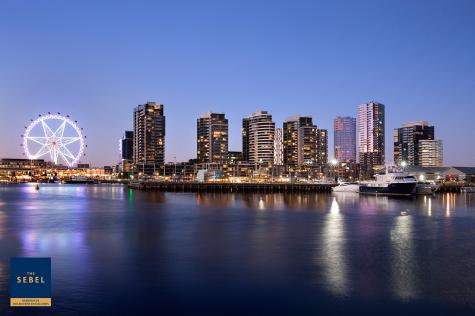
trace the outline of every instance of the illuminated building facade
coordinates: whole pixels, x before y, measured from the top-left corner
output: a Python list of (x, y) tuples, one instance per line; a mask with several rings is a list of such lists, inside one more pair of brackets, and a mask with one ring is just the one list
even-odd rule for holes
[(420, 140), (418, 148), (419, 161), (419, 165), (423, 167), (439, 167), (443, 166), (443, 144), (442, 140)]
[(215, 113), (207, 112), (201, 117), (197, 119), (197, 159), (199, 163), (226, 163), (228, 158), (228, 121), (225, 117), (225, 113)]
[(164, 108), (163, 104), (158, 104), (154, 102), (149, 102), (138, 106), (134, 110), (134, 127), (133, 158), (134, 164), (143, 166), (147, 165), (152, 166), (159, 165), (163, 165), (165, 156), (165, 123)]
[(394, 129), (394, 160), (398, 165), (403, 161), (410, 165), (417, 166), (422, 164), (420, 145), (421, 140), (434, 140), (434, 126), (430, 126), (426, 121), (415, 121), (417, 122), (405, 123), (402, 127)]
[(306, 164), (312, 164), (316, 163), (317, 155), (317, 127), (313, 124), (312, 117), (308, 116), (295, 116), (287, 119), (283, 124), (283, 159), (284, 165), (289, 166), (290, 168)]
[(242, 152), (238, 151), (228, 151), (228, 163), (231, 164), (236, 164), (239, 162), (243, 161), (243, 156)]
[(316, 137), (317, 145), (317, 156), (316, 161), (318, 165), (323, 166), (327, 164), (328, 160), (328, 131), (325, 129), (317, 129), (317, 139)]
[(133, 159), (133, 131), (125, 131), (123, 138), (120, 141), (120, 149), (121, 159), (123, 160), (132, 161)]
[(362, 174), (365, 178), (371, 175), (375, 167), (384, 165), (385, 161), (385, 105), (377, 102), (369, 102), (358, 107), (358, 118), (359, 140), (359, 160)]
[(339, 116), (334, 119), (334, 155), (335, 159), (339, 162), (349, 162), (351, 161), (356, 162), (356, 118), (352, 117), (343, 117)]
[(281, 128), (277, 128), (275, 129), (274, 140), (274, 165), (282, 165), (284, 164), (283, 159), (283, 129)]
[(245, 149), (249, 151), (243, 156), (247, 156), (247, 161), (252, 164), (273, 164), (274, 160), (274, 146), (275, 124), (272, 120), (272, 115), (265, 111), (254, 112), (253, 114), (247, 118), (243, 119), (243, 145), (243, 151)]
[(249, 160), (249, 134), (248, 136), (249, 130), (249, 119), (247, 118), (243, 118), (242, 123), (242, 155), (243, 161), (248, 162)]
[(0, 160), (0, 182), (16, 181), (20, 181), (23, 179), (28, 179), (32, 176), (36, 176), (42, 173), (44, 170), (53, 168), (53, 162), (48, 162), (42, 159), (20, 159), (4, 158)]

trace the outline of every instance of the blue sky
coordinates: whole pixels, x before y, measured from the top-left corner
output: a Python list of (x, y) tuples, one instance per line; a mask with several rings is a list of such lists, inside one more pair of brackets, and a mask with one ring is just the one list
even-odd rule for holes
[[(186, 160), (195, 156), (196, 118), (206, 111), (225, 112), (230, 122), (230, 150), (241, 150), (241, 118), (259, 109), (271, 111), (278, 126), (291, 114), (312, 115), (318, 127), (332, 129), (333, 118), (338, 115), (356, 115), (357, 104), (373, 100), (386, 104), (386, 156), (392, 160), (392, 130), (404, 122), (422, 119), (436, 125), (436, 137), (444, 140), (446, 165), (475, 165), (475, 1), (135, 1), (0, 0), (0, 157), (21, 157), (20, 136), (26, 123), (40, 113), (61, 111), (77, 119), (88, 135), (87, 161), (97, 166), (118, 161), (118, 141), (124, 130), (132, 128), (133, 107), (148, 100), (164, 103), (167, 121), (166, 160)], [(330, 132), (330, 156), (333, 155), (333, 133)]]

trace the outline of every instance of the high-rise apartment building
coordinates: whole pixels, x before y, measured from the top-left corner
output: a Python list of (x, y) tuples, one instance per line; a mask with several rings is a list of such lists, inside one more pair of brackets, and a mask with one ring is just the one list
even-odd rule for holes
[(248, 118), (243, 118), (243, 150), (247, 149), (249, 151), (242, 155), (248, 157), (247, 161), (252, 164), (269, 163), (274, 163), (274, 146), (275, 124), (272, 120), (272, 115), (265, 111), (260, 111), (251, 114)]
[(275, 129), (274, 142), (274, 165), (282, 165), (284, 164), (283, 159), (283, 129), (281, 128), (277, 128)]
[(243, 118), (242, 123), (242, 155), (243, 161), (249, 162), (249, 119), (247, 118)]
[(317, 129), (317, 139), (316, 137), (317, 145), (317, 156), (316, 161), (318, 165), (323, 166), (327, 164), (328, 160), (328, 131), (325, 129)]
[(443, 144), (442, 140), (420, 140), (418, 148), (419, 156), (419, 165), (425, 167), (439, 167), (443, 166)]
[(236, 164), (239, 162), (243, 161), (242, 154), (242, 152), (238, 151), (228, 151), (228, 158), (227, 160), (229, 164)]
[(228, 121), (225, 117), (225, 113), (215, 113), (207, 112), (201, 117), (197, 119), (197, 159), (199, 163), (226, 163), (228, 158)]
[(133, 135), (134, 135), (133, 131), (125, 131), (123, 138), (119, 140), (121, 159), (123, 160), (132, 161), (133, 159)]
[(304, 164), (312, 164), (316, 163), (317, 157), (317, 127), (313, 124), (312, 117), (308, 116), (304, 117), (300, 116), (295, 116), (287, 119), (283, 124), (283, 159), (284, 165), (291, 167), (299, 166)]
[(134, 110), (134, 134), (133, 159), (135, 164), (150, 165), (161, 165), (164, 163), (165, 155), (165, 123), (164, 108), (163, 104), (158, 104), (154, 102), (149, 102), (138, 106)]
[(394, 141), (394, 159), (395, 163), (399, 164), (404, 161), (409, 165), (413, 165), (418, 166), (422, 164), (419, 148), (421, 140), (434, 140), (434, 126), (430, 126), (426, 121), (415, 121), (417, 122), (405, 123), (400, 128), (396, 128), (393, 135)]
[(356, 118), (352, 117), (343, 117), (339, 116), (334, 119), (334, 156), (336, 160), (343, 163), (352, 161), (356, 163)]
[(359, 158), (362, 174), (365, 176), (373, 171), (373, 167), (384, 165), (385, 161), (385, 105), (377, 102), (369, 102), (358, 107), (358, 118), (359, 140)]

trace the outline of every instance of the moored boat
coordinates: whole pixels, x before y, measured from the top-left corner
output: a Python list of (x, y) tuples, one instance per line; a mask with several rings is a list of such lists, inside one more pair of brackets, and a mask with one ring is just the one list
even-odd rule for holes
[(64, 183), (69, 184), (93, 184), (94, 182), (95, 181), (84, 176), (74, 176), (70, 178), (72, 179), (66, 180), (65, 179)]
[(416, 186), (417, 182), (415, 177), (410, 175), (405, 172), (389, 172), (388, 167), (386, 170), (386, 174), (378, 175), (375, 176), (376, 180), (374, 181), (369, 181), (365, 183), (361, 183), (359, 189), (359, 193), (364, 194), (391, 195), (410, 195), (416, 193)]
[(439, 186), (438, 185), (434, 183), (424, 182), (418, 182), (416, 185), (416, 194), (421, 195), (429, 195), (434, 194), (437, 190)]
[(358, 193), (359, 191), (359, 185), (358, 183), (340, 182), (338, 185), (338, 186), (333, 187), (332, 190), (334, 192), (349, 192)]

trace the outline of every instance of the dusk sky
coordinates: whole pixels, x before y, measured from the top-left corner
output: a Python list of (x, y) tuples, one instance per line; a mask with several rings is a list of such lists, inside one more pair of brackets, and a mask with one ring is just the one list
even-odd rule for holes
[(225, 112), (230, 122), (230, 150), (241, 150), (241, 119), (258, 109), (270, 111), (278, 127), (290, 115), (311, 115), (318, 127), (329, 129), (329, 154), (333, 156), (333, 117), (340, 115), (356, 116), (357, 105), (374, 99), (386, 105), (386, 160), (393, 160), (392, 129), (407, 121), (426, 120), (435, 125), (436, 138), (444, 140), (445, 165), (475, 165), (475, 1), (448, 0), (444, 1), (190, 1), (130, 1), (0, 0), (0, 157), (22, 157), (21, 134), (31, 118), (48, 111), (69, 114), (83, 127), (88, 138), (87, 156), (83, 161), (98, 166), (119, 162), (118, 140), (126, 129), (132, 129), (133, 107), (149, 100), (165, 104), (166, 126), (166, 161), (187, 160), (196, 156), (196, 118), (206, 111)]

